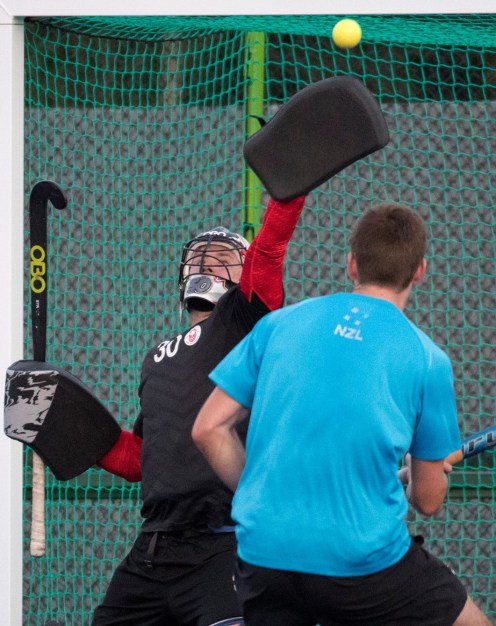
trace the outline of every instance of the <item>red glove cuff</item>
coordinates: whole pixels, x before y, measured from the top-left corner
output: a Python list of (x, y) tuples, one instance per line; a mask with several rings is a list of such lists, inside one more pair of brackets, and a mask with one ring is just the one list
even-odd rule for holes
[(131, 432), (121, 431), (118, 439), (116, 443), (107, 454), (98, 461), (97, 465), (109, 472), (125, 479), (131, 482), (137, 482), (141, 480), (141, 453), (142, 439), (138, 436)]

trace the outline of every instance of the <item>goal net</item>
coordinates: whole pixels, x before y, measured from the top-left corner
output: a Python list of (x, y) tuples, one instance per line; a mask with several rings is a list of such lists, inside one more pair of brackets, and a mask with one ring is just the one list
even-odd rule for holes
[[(282, 103), (308, 84), (331, 76), (352, 74), (363, 81), (381, 103), (392, 137), (387, 148), (350, 166), (311, 194), (288, 252), (285, 274), (287, 302), (351, 288), (344, 271), (349, 227), (365, 208), (384, 199), (409, 204), (425, 216), (430, 230), (429, 277), (414, 295), (407, 315), (447, 351), (453, 362), (462, 435), (487, 427), (494, 421), (495, 223), (496, 15), (440, 16), (360, 16), (364, 40), (352, 51), (335, 48), (329, 36), (338, 16), (283, 16), (48, 18), (25, 21), (25, 196), (40, 179), (52, 179), (66, 190), (69, 202), (67, 211), (49, 211), (50, 272), (47, 359), (76, 374), (109, 407), (123, 428), (131, 428), (139, 409), (137, 393), (141, 362), (147, 350), (180, 330), (177, 280), (182, 244), (199, 232), (219, 224), (252, 236), (258, 229), (267, 195), (245, 165), (241, 152), (248, 133), (257, 129), (255, 116), (271, 117)], [(114, 568), (129, 548), (140, 526), (140, 488), (94, 468), (73, 481), (57, 482), (47, 470), (47, 556), (30, 558), (26, 539), (24, 563), (24, 623), (29, 626), (60, 618), (68, 626), (90, 625), (92, 610), (102, 598)], [(494, 458), (489, 452), (453, 472), (447, 507), (430, 521), (409, 512), (411, 532), (424, 534), (431, 548), (461, 576), (479, 607), (496, 616), (494, 493), (496, 477)], [(26, 537), (31, 513), (31, 459), (26, 452), (24, 502)], [(26, 271), (25, 358), (31, 358), (28, 280)]]

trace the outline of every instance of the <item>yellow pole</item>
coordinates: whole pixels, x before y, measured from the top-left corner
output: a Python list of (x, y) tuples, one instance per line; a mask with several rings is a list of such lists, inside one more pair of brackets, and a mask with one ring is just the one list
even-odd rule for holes
[[(247, 56), (246, 67), (247, 81), (246, 104), (246, 139), (260, 128), (260, 123), (255, 117), (263, 117), (264, 113), (265, 48), (265, 32), (249, 32), (247, 36)], [(245, 169), (245, 203), (244, 226), (244, 235), (250, 242), (260, 229), (261, 217), (262, 184), (253, 171), (246, 164)]]

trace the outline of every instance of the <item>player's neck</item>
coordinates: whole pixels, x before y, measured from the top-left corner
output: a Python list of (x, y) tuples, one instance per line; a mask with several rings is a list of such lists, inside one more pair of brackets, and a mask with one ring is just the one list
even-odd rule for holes
[(361, 285), (356, 283), (353, 292), (355, 293), (386, 300), (398, 307), (402, 311), (403, 311), (408, 300), (411, 290), (411, 286), (399, 292), (393, 289), (378, 285), (371, 284)]
[(200, 323), (209, 317), (212, 311), (202, 311), (192, 310), (190, 311), (189, 312), (189, 323), (190, 327), (194, 326)]

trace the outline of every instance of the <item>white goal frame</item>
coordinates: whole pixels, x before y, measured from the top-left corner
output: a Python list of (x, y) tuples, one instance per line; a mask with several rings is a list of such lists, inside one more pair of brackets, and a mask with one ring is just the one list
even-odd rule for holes
[[(23, 357), (23, 247), (24, 183), (23, 179), (24, 139), (24, 17), (56, 16), (209, 15), (274, 15), (323, 14), (344, 16), (342, 0), (207, 0), (160, 1), (154, 0), (86, 0), (80, 3), (73, 0), (0, 0), (0, 84), (2, 91), (0, 99), (0, 187), (2, 194), (0, 241), (0, 369), (2, 379), (8, 364)], [(2, 509), (0, 516), (0, 553), (3, 557), (0, 572), (0, 624), (11, 626), (22, 626), (22, 575), (23, 553), (22, 528), (22, 445), (0, 434), (0, 501)], [(394, 14), (489, 14), (496, 12), (493, 0), (381, 0), (349, 0), (346, 6), (349, 15)]]

